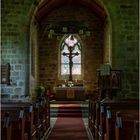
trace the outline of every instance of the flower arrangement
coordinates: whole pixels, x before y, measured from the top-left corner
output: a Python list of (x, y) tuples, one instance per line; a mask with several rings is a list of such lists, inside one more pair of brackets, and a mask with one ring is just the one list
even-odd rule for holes
[(37, 97), (40, 97), (44, 95), (46, 90), (46, 89), (45, 85), (41, 83), (37, 88), (36, 90), (37, 92)]

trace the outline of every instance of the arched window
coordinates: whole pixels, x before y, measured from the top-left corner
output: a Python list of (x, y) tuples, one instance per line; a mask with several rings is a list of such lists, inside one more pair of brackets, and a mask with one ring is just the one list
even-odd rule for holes
[(72, 75), (81, 75), (81, 45), (77, 38), (76, 37), (76, 36), (69, 34), (71, 35), (69, 35), (65, 38), (64, 39), (61, 44), (61, 48), (60, 55), (61, 57), (60, 62), (61, 60), (60, 66), (61, 64), (60, 70), (61, 76), (68, 75), (70, 74), (70, 56), (72, 59)]

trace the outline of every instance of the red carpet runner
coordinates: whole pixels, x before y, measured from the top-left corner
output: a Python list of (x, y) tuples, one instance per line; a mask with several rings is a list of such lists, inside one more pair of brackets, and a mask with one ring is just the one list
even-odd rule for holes
[(82, 118), (82, 114), (81, 109), (79, 104), (64, 104), (60, 106), (58, 112), (58, 117), (50, 135), (49, 134), (48, 140), (88, 140), (88, 136)]

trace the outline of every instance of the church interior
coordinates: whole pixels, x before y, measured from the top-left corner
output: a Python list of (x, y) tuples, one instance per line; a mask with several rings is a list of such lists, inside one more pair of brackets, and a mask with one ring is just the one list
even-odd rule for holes
[(65, 140), (63, 139), (72, 140), (139, 140), (139, 128), (140, 124), (139, 119), (139, 31), (139, 0), (109, 0), (18, 0), (1, 0), (1, 92), (1, 140)]

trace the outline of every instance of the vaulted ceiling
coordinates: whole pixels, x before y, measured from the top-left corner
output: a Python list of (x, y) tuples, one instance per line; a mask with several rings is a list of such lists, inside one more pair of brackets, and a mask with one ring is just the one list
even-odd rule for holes
[(40, 21), (52, 11), (55, 9), (56, 9), (63, 6), (69, 5), (73, 5), (77, 6), (80, 5), (85, 7), (91, 10), (104, 21), (105, 20), (107, 16), (104, 8), (98, 3), (97, 4), (97, 0), (45, 0), (39, 5), (36, 15), (37, 20)]

